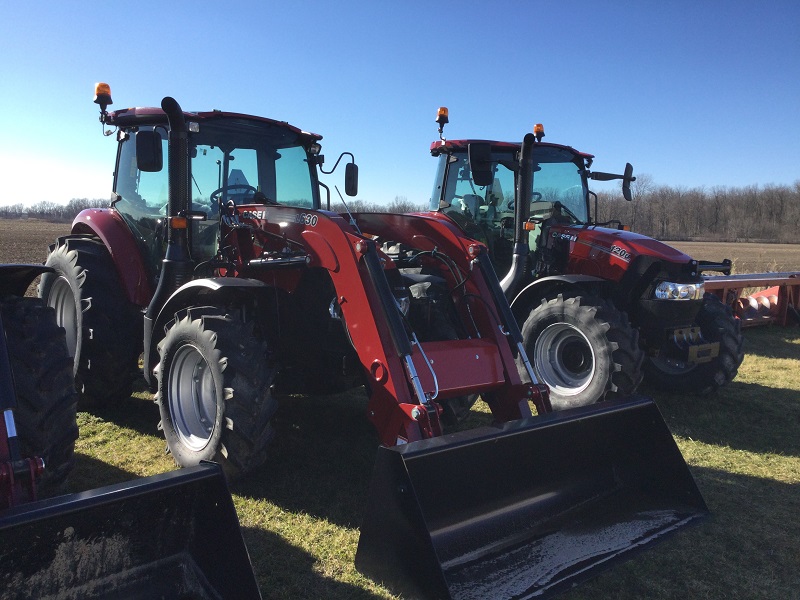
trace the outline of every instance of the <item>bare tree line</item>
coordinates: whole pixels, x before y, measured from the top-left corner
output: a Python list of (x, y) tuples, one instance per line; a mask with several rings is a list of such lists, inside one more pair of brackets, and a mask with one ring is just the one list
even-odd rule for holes
[(23, 218), (36, 218), (49, 221), (64, 222), (71, 222), (80, 211), (89, 208), (109, 207), (109, 200), (83, 198), (70, 200), (66, 205), (50, 201), (41, 201), (31, 206), (26, 206), (21, 203), (5, 206), (0, 206), (0, 218), (12, 219)]
[(800, 243), (800, 179), (792, 185), (757, 185), (733, 188), (723, 187), (701, 187), (691, 188), (654, 184), (651, 175), (638, 175), (632, 186), (633, 202), (626, 202), (619, 193), (598, 193), (598, 222), (618, 220), (640, 234), (664, 240), (754, 241), (783, 243)]
[[(619, 193), (598, 192), (598, 222), (617, 220), (644, 235), (664, 240), (757, 241), (783, 243), (800, 243), (800, 179), (792, 185), (772, 185), (737, 187), (688, 188), (679, 186), (656, 185), (650, 175), (642, 174), (632, 186), (633, 202), (626, 202)], [(70, 222), (82, 209), (108, 207), (109, 200), (71, 199), (66, 205), (44, 200), (28, 207), (20, 203), (8, 206), (0, 206), (0, 218), (39, 218), (44, 220)], [(423, 211), (427, 209), (426, 203), (413, 203), (403, 196), (397, 196), (388, 204), (356, 200), (346, 201), (350, 212), (386, 212), (397, 213)], [(331, 209), (344, 213), (344, 208), (334, 201)]]
[[(364, 213), (377, 212), (399, 213), (420, 212), (428, 210), (427, 203), (414, 203), (410, 201), (404, 196), (395, 196), (394, 200), (388, 204), (384, 204), (359, 200), (346, 201), (347, 208), (352, 213), (360, 212)], [(343, 205), (337, 206), (332, 204), (332, 210), (340, 212), (345, 212)]]
[[(49, 201), (41, 201), (31, 206), (27, 206), (21, 203), (7, 206), (0, 206), (0, 218), (6, 219), (35, 218), (49, 221), (64, 222), (70, 222), (83, 210), (89, 208), (102, 208), (110, 206), (110, 201), (103, 199), (82, 199), (71, 199), (67, 204), (61, 204)], [(427, 209), (427, 204), (416, 204), (411, 202), (404, 196), (397, 196), (388, 205), (364, 200), (347, 200), (347, 208), (352, 212), (384, 212), (399, 213), (423, 211)], [(331, 209), (338, 212), (345, 212), (344, 205), (333, 200)]]

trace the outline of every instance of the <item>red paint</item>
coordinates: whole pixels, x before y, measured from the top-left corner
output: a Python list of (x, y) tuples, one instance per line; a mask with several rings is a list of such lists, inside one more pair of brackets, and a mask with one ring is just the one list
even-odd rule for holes
[(146, 307), (152, 297), (153, 291), (139, 248), (129, 228), (117, 211), (113, 209), (87, 209), (78, 214), (72, 225), (72, 234), (87, 234), (94, 235), (101, 239), (111, 255), (124, 289), (129, 300), (135, 304)]

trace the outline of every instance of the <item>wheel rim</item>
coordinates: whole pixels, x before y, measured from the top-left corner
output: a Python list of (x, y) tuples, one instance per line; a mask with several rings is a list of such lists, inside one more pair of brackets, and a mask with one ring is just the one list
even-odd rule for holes
[(65, 329), (66, 335), (66, 343), (70, 357), (75, 358), (77, 352), (78, 336), (78, 319), (75, 301), (73, 292), (69, 283), (64, 277), (58, 277), (53, 283), (48, 298), (48, 305), (55, 309), (56, 315), (56, 320), (59, 325)]
[(177, 350), (169, 373), (168, 400), (170, 413), (174, 427), (182, 443), (194, 451), (201, 450), (207, 445), (213, 434), (217, 408), (217, 398), (215, 382), (210, 367), (196, 347), (189, 345), (184, 345)]
[(570, 396), (579, 394), (589, 386), (595, 374), (595, 356), (591, 345), (585, 335), (578, 329), (567, 323), (557, 323), (547, 327), (537, 338), (534, 350), (534, 364), (544, 382), (556, 393)]

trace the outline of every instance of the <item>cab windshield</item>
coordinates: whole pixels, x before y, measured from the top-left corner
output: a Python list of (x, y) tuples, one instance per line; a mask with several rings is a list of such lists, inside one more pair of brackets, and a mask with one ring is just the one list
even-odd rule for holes
[[(280, 204), (293, 207), (312, 208), (319, 205), (318, 189), (314, 186), (313, 167), (309, 162), (307, 152), (298, 134), (290, 129), (266, 122), (237, 118), (224, 118), (200, 122), (199, 131), (190, 133), (189, 142), (190, 162), (191, 210), (199, 216), (206, 215), (206, 220), (192, 220), (192, 253), (195, 260), (208, 259), (216, 254), (219, 208), (231, 202), (235, 204)], [(167, 162), (167, 129), (163, 126), (138, 127), (138, 131), (153, 130), (161, 134), (164, 165), (158, 172), (140, 171), (137, 166), (135, 137), (137, 131), (131, 131), (120, 143), (114, 192), (120, 197), (115, 206), (148, 253), (150, 266), (156, 273), (165, 252), (163, 221), (167, 211), (169, 184)]]
[[(491, 153), (493, 176), (493, 183), (487, 186), (477, 186), (472, 179), (466, 150), (441, 157), (440, 169), (447, 169), (447, 178), (444, 184), (444, 190), (435, 189), (431, 209), (445, 212), (458, 221), (469, 220), (483, 227), (499, 227), (502, 219), (514, 216), (514, 195), (518, 163), (515, 150)], [(533, 148), (533, 189), (527, 194), (532, 217), (546, 216), (553, 211), (556, 201), (568, 210), (560, 211), (573, 223), (579, 224), (588, 222), (586, 195), (587, 191), (583, 174), (583, 159), (566, 149), (543, 146)]]

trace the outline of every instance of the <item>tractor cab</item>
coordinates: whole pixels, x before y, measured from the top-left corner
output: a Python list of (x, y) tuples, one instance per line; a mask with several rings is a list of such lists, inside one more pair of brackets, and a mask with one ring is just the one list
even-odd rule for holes
[(587, 175), (587, 167), (592, 157), (565, 146), (541, 143), (534, 146), (531, 185), (521, 197), (527, 198), (526, 206), (516, 207), (515, 193), (519, 180), (519, 144), (473, 140), (458, 140), (432, 144), (431, 153), (439, 158), (439, 167), (429, 209), (445, 213), (462, 227), (467, 234), (488, 244), (498, 272), (508, 271), (513, 251), (515, 218), (525, 220), (529, 247), (535, 250), (542, 245), (541, 233), (543, 225), (553, 222), (581, 225), (589, 222)]
[[(593, 221), (590, 204), (589, 180), (604, 181), (621, 179), (624, 198), (631, 200), (632, 167), (628, 163), (624, 175), (590, 171), (593, 155), (581, 152), (567, 146), (542, 142), (544, 127), (538, 123), (522, 144), (480, 140), (445, 140), (442, 128), (448, 121), (446, 108), (441, 107), (438, 114), (440, 141), (431, 144), (431, 154), (440, 159), (430, 204), (431, 210), (445, 213), (458, 223), (467, 234), (487, 244), (496, 270), (501, 273), (508, 273), (514, 259), (515, 244), (524, 243), (530, 249), (533, 268), (538, 276), (562, 272), (568, 254), (562, 246), (574, 238), (574, 232), (561, 228), (553, 231), (552, 226), (579, 227), (597, 226), (597, 206)], [(517, 207), (516, 198), (524, 198), (525, 202)]]
[[(267, 119), (214, 111), (207, 113), (185, 113), (188, 124), (189, 184), (190, 209), (186, 211), (189, 227), (191, 255), (196, 262), (208, 260), (217, 253), (220, 217), (232, 206), (249, 205), (279, 205), (315, 209), (320, 208), (320, 197), (315, 168), (320, 136), (303, 132), (287, 124)], [(163, 111), (138, 108), (111, 113), (108, 121), (118, 127), (118, 158), (114, 187), (114, 206), (137, 237), (153, 275), (157, 274), (165, 254), (166, 243), (165, 220), (169, 212), (169, 178), (164, 157), (168, 156), (168, 123)]]

